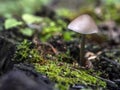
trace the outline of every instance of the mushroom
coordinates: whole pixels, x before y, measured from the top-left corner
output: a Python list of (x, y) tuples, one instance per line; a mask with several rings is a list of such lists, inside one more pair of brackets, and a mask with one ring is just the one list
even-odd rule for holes
[(80, 60), (78, 62), (80, 65), (85, 66), (86, 60), (84, 56), (85, 56), (85, 51), (84, 53), (85, 49), (84, 51), (85, 47), (85, 38), (86, 34), (91, 34), (99, 32), (98, 31), (97, 25), (96, 25), (94, 21), (91, 17), (92, 16), (87, 15), (89, 14), (84, 14), (82, 15), (81, 15), (75, 19), (68, 25), (68, 29), (72, 30), (81, 34), (81, 43), (80, 56)]

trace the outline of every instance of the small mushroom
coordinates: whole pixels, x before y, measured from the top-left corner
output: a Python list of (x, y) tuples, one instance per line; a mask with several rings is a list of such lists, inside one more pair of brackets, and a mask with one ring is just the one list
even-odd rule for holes
[(85, 49), (85, 38), (86, 34), (91, 34), (99, 32), (98, 31), (97, 25), (96, 25), (94, 21), (91, 17), (92, 16), (86, 15), (88, 14), (85, 14), (81, 15), (75, 19), (68, 25), (68, 29), (72, 30), (81, 34), (81, 44), (80, 55), (80, 59), (78, 63), (83, 66), (87, 66), (85, 65), (86, 61), (86, 60), (84, 56), (85, 56), (84, 47)]

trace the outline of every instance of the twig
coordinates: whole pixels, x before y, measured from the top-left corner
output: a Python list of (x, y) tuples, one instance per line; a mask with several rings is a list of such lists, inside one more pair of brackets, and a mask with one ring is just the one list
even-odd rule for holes
[(120, 63), (112, 60), (103, 56), (100, 57), (105, 60), (106, 60), (106, 61), (118, 66), (120, 66)]
[(115, 82), (112, 81), (101, 77), (95, 76), (95, 77), (104, 81), (109, 85), (111, 85), (115, 87), (119, 87), (118, 86)]
[(59, 52), (53, 47), (54, 46), (49, 43), (46, 42), (42, 43), (44, 42), (40, 42), (40, 40), (36, 37), (33, 38), (33, 43), (38, 47), (42, 45), (44, 45), (49, 46), (56, 55), (58, 55)]

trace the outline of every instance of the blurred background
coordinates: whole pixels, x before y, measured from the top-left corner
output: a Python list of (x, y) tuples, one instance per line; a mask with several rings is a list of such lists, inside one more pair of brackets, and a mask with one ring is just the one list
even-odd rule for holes
[[(120, 26), (119, 28), (120, 20), (120, 0), (28, 0), (0, 0), (0, 11), (1, 23), (3, 19), (4, 22), (5, 29), (11, 29), (12, 27), (21, 26), (21, 27), (17, 28), (22, 35), (25, 36), (30, 37), (34, 36), (37, 31), (40, 35), (38, 35), (41, 40), (43, 41), (47, 41), (51, 36), (58, 34), (56, 35), (62, 34), (64, 40), (70, 40), (73, 38), (74, 34), (74, 33), (70, 31), (68, 33), (67, 27), (68, 23), (74, 19), (76, 17), (82, 14), (87, 14), (91, 15), (96, 22), (98, 26), (100, 29), (100, 33), (104, 34), (105, 36), (102, 37), (103, 39), (114, 42), (115, 43), (119, 43), (120, 41)], [(3, 30), (2, 23), (0, 28), (1, 32)], [(24, 27), (23, 26), (27, 25), (28, 26)], [(10, 24), (13, 23), (15, 24)], [(38, 30), (33, 30), (36, 29)]]

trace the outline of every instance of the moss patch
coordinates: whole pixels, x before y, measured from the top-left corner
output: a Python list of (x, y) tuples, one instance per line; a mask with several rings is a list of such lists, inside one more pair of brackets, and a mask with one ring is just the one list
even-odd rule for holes
[(62, 84), (67, 87), (67, 85), (81, 84), (93, 86), (99, 87), (102, 86), (100, 87), (105, 87), (106, 85), (106, 83), (101, 80), (96, 78), (96, 77), (93, 76), (88, 74), (87, 71), (81, 69), (77, 69), (73, 68), (74, 67), (70, 64), (64, 62), (63, 64), (63, 62), (53, 61), (47, 61), (50, 62), (45, 64), (46, 65), (40, 65), (36, 63), (35, 65), (35, 69), (39, 72), (41, 72), (49, 77), (52, 81)]
[(36, 62), (37, 63), (41, 62), (42, 63), (46, 60), (43, 60), (43, 59), (38, 51), (37, 49), (36, 51), (35, 47), (34, 49), (32, 43), (27, 41), (28, 40), (24, 40), (24, 41), (17, 45), (17, 50), (15, 54), (13, 59), (14, 61), (19, 63), (20, 62), (34, 63)]

